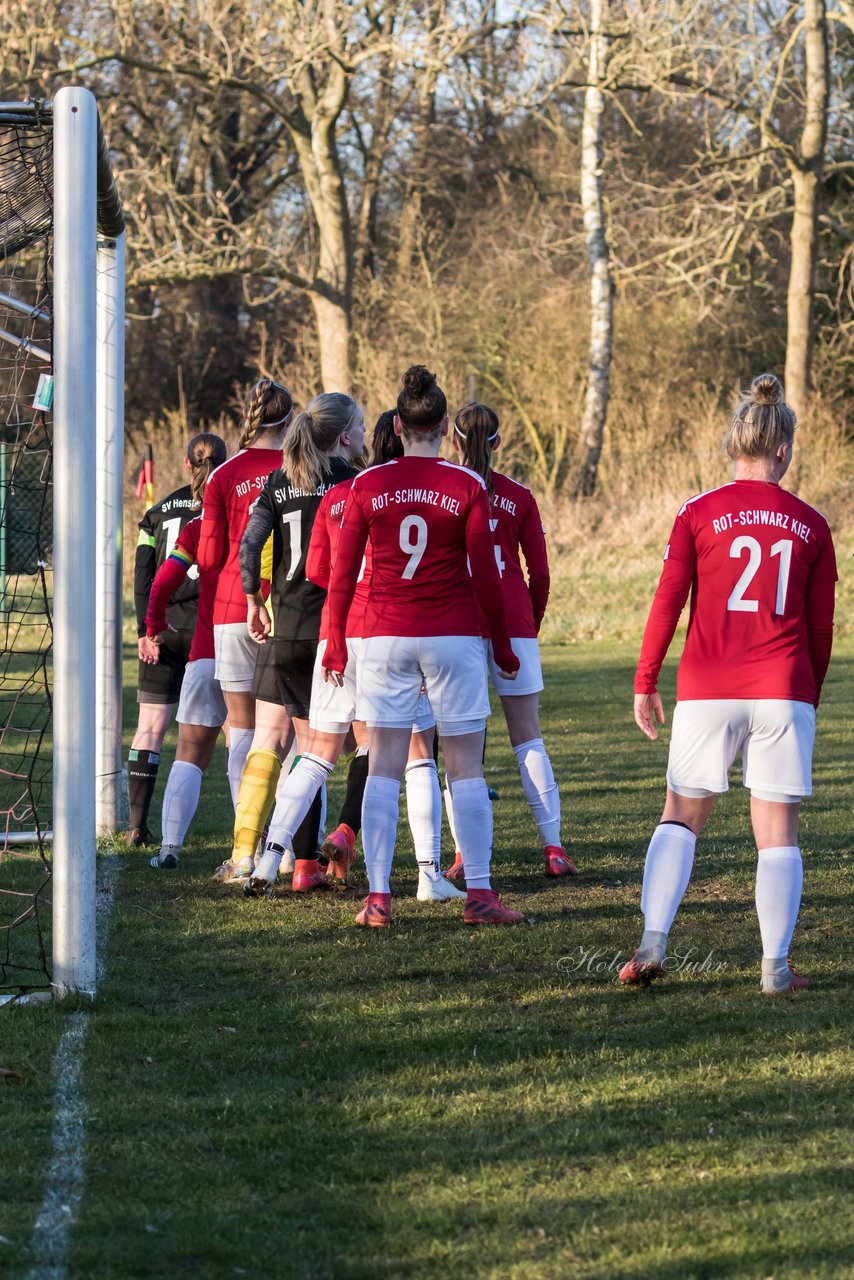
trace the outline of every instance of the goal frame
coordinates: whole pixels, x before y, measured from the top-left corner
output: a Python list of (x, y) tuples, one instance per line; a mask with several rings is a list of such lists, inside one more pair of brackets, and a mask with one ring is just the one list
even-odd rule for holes
[(0, 122), (52, 118), (53, 144), (53, 567), (54, 571), (52, 732), (53, 738), (52, 989), (55, 994), (94, 995), (96, 984), (96, 836), (117, 831), (122, 811), (121, 720), (125, 236), (124, 219), (94, 95), (80, 86), (61, 88), (50, 103), (0, 103)]

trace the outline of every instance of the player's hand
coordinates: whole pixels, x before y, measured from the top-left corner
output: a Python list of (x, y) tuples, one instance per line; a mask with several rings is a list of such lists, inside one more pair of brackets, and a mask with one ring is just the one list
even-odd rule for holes
[(139, 638), (138, 643), (138, 652), (139, 660), (148, 665), (156, 665), (159, 661), (159, 653), (160, 637), (150, 637), (146, 635)]
[(643, 733), (651, 740), (657, 740), (658, 733), (654, 723), (665, 724), (665, 715), (662, 700), (659, 692), (649, 694), (634, 694), (634, 720)]
[(261, 601), (250, 600), (247, 609), (247, 626), (250, 636), (259, 644), (265, 643), (271, 632), (271, 624), (269, 615), (265, 606)]
[(503, 679), (510, 680), (515, 680), (518, 674), (518, 668), (517, 670), (509, 671), (500, 670), (499, 674)]
[(324, 682), (331, 683), (338, 687), (342, 687), (344, 682), (344, 673), (324, 667), (322, 669)]

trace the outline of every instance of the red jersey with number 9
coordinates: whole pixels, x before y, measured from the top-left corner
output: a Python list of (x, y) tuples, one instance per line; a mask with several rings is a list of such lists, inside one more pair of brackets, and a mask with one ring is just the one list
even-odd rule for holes
[(678, 672), (677, 699), (776, 698), (817, 703), (830, 655), (837, 569), (828, 523), (819, 512), (774, 482), (739, 480), (687, 501), (677, 515), (665, 554), (664, 567), (647, 624), (635, 680), (635, 693), (654, 693), (661, 664), (690, 591), (691, 598), (687, 637)]
[(362, 636), (474, 636), (482, 633), (474, 595), (484, 610), (496, 657), (506, 670), (517, 670), (518, 662), (510, 648), (489, 519), (489, 507), (482, 478), (472, 471), (437, 458), (407, 456), (364, 471), (353, 482), (344, 512), (329, 592), (329, 642), (326, 653), (331, 668), (343, 670), (343, 630), (364, 547), (369, 537), (372, 551), (372, 574)]

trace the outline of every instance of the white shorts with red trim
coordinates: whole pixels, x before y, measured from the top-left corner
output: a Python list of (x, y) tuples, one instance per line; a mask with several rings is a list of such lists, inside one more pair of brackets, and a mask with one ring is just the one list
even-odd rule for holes
[(214, 625), (215, 673), (223, 691), (251, 692), (259, 646), (250, 636), (245, 622)]
[(744, 786), (763, 798), (779, 798), (782, 803), (812, 794), (811, 766), (815, 729), (815, 709), (810, 703), (781, 699), (709, 699), (680, 701), (674, 709), (667, 775), (668, 786), (678, 794), (721, 793), (728, 791), (728, 772), (738, 755), (742, 754)]
[(482, 638), (476, 636), (386, 637), (363, 638), (358, 665), (357, 698), (359, 717), (370, 726), (396, 728), (418, 727), (423, 689), (441, 736), (451, 736), (483, 729), (489, 710), (486, 663)]
[(487, 662), (493, 685), (499, 696), (520, 696), (540, 692), (544, 687), (538, 641), (537, 638), (517, 638), (511, 638), (511, 646), (520, 663), (515, 680), (508, 680), (501, 676), (494, 659), (491, 641), (485, 641)]
[(187, 663), (185, 670), (177, 713), (178, 723), (219, 728), (225, 721), (227, 712), (220, 686), (215, 676), (215, 660), (211, 658), (202, 658)]
[[(309, 721), (312, 728), (325, 733), (345, 733), (357, 717), (357, 696), (361, 651), (364, 641), (360, 638), (348, 638), (347, 643), (348, 659), (344, 674), (344, 684), (340, 686), (323, 680), (322, 661), (326, 646), (326, 640), (319, 641), (312, 682), (310, 714)], [(412, 728), (414, 732), (423, 732), (434, 727), (435, 718), (426, 695), (422, 690)]]

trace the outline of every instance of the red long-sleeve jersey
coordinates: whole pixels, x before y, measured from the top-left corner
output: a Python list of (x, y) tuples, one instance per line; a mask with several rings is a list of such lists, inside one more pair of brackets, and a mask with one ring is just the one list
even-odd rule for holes
[(824, 516), (797, 497), (771, 482), (738, 480), (687, 501), (677, 515), (665, 554), (663, 570), (647, 623), (635, 679), (635, 693), (654, 693), (659, 671), (689, 592), (691, 597), (688, 631), (678, 672), (677, 695), (680, 700), (722, 698), (778, 698), (817, 703), (830, 657), (837, 571), (832, 538)]
[[(167, 629), (166, 611), (170, 598), (183, 582), (193, 564), (197, 563), (202, 524), (201, 516), (197, 516), (183, 527), (170, 554), (156, 573), (149, 596), (148, 608), (145, 620), (146, 634), (153, 638)], [(208, 571), (200, 571), (198, 585), (198, 613), (188, 658), (188, 662), (203, 658), (214, 658), (213, 613), (217, 581), (216, 575)]]
[(240, 542), (248, 520), (250, 507), (259, 496), (271, 472), (282, 464), (281, 449), (249, 448), (239, 452), (213, 471), (205, 487), (198, 557), (200, 570), (218, 573), (213, 619), (215, 625), (245, 621), (247, 612), (239, 565)]
[(489, 506), (483, 480), (471, 470), (437, 459), (407, 456), (367, 470), (355, 478), (345, 508), (329, 589), (329, 626), (324, 666), (342, 672), (346, 664), (345, 626), (364, 551), (369, 539), (372, 551), (372, 575), (363, 631), (364, 636), (425, 636), (482, 634), (474, 595), (487, 620), (496, 661), (502, 670), (517, 671), (519, 662), (511, 649), (490, 526)]
[[(336, 556), (340, 529), (347, 498), (352, 487), (353, 478), (335, 486), (324, 495), (314, 522), (306, 563), (306, 576), (319, 586), (328, 589)], [(350, 607), (345, 630), (347, 638), (362, 638), (364, 631), (364, 621), (369, 595), (371, 575), (371, 547), (368, 541)], [(329, 602), (327, 597), (322, 610), (319, 637), (322, 641), (328, 636)]]
[[(500, 577), (508, 623), (512, 637), (533, 638), (538, 635), (549, 597), (550, 577), (544, 528), (534, 495), (527, 487), (494, 470), (491, 474), (493, 491), (490, 501), (490, 526), (493, 534), (495, 556)], [(520, 561), (520, 549), (524, 558), (527, 571), (527, 580)]]

